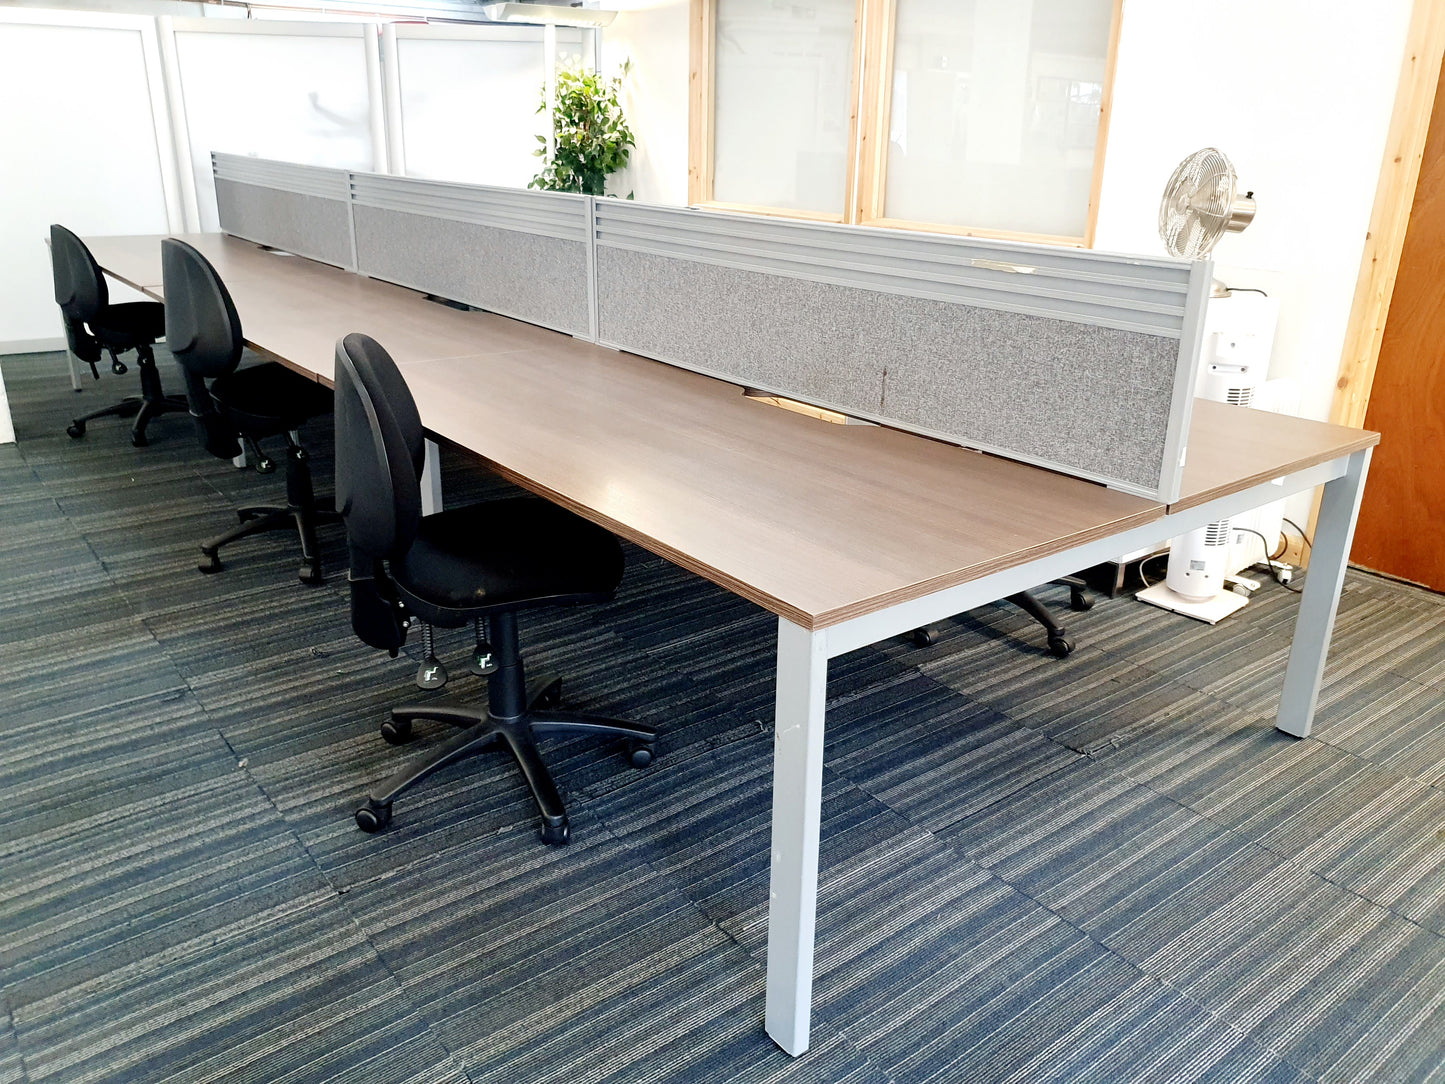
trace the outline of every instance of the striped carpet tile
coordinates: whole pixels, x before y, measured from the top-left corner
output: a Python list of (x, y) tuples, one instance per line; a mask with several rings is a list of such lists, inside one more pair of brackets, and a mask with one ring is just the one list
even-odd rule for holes
[[(1105, 970), (1130, 977), (1100, 1009), (1106, 1019), (1137, 1010), (1139, 1000), (1162, 997), (1175, 1015), (1187, 1002), (976, 867), (960, 879), (960, 864), (928, 834), (910, 828), (828, 772), (826, 776), (815, 1005), (822, 1020), (839, 1027), (895, 1079), (1004, 1080), (1012, 1066), (1029, 1065), (1027, 1079), (1048, 1075), (1039, 1068), (1046, 1063), (1057, 1079), (1084, 1079), (1097, 1054), (1090, 1049), (1071, 1059), (1042, 1051), (1061, 1024), (1058, 1014), (1081, 1008), (1081, 999), (1069, 998), (1065, 1009), (1055, 1002), (1057, 947), (1039, 932), (1050, 926), (1107, 963)], [(766, 885), (767, 779), (765, 756), (758, 756), (752, 787), (742, 787), (710, 765), (691, 764), (666, 781), (660, 775), (650, 787), (686, 796), (691, 808), (672, 811), (664, 822), (640, 822), (623, 837), (640, 845), (652, 866), (684, 882), (688, 893), (760, 960), (765, 951), (766, 905), (759, 902)], [(1261, 1071), (1255, 1076), (1234, 1065), (1217, 1079), (1293, 1079), (1267, 1051), (1188, 1004), (1188, 1014), (1231, 1036), (1231, 1043), (1197, 1056), (1192, 1070), (1164, 1058), (1155, 1070), (1144, 1067), (1151, 1054), (1142, 1048), (1132, 1069), (1091, 1079), (1207, 1079), (1210, 1068), (1227, 1058), (1238, 1058)], [(1039, 953), (1046, 969), (1009, 975), (1006, 964), (1029, 952)], [(1003, 1053), (993, 1042), (1000, 1036), (1018, 1045)], [(611, 826), (616, 802), (601, 809)], [(1090, 977), (1078, 980), (1091, 993), (1098, 989)], [(1022, 1055), (1025, 1048), (1038, 1051), (1037, 1063)]]
[(5, 994), (0, 990), (0, 1084), (25, 1084), (26, 1080), (23, 1063), (16, 1040), (12, 1016)]
[(185, 687), (181, 675), (138, 618), (129, 615), (110, 620), (96, 620), (73, 629), (40, 633), (4, 645), (5, 665), (0, 670), (0, 702), (6, 705), (6, 725), (19, 725)]
[(988, 706), (959, 697), (929, 677), (914, 673), (830, 707), (824, 763), (925, 830), (938, 831), (1076, 762), (1079, 754), (1027, 728), (1018, 726)]
[(1319, 714), (1317, 738), (1386, 768), (1438, 788), (1445, 787), (1445, 688), (1419, 684), (1387, 672), (1370, 683), (1369, 694), (1326, 706)]
[[(761, 1059), (756, 1035), (763, 985), (762, 969), (703, 915), (688, 897), (588, 814), (578, 818), (576, 842), (564, 850), (538, 848), (531, 834), (506, 833), (473, 839), (424, 864), (378, 869), (374, 879), (353, 885), (346, 898), (391, 969), (419, 1004), (425, 1004), (436, 1033), (464, 1058), (474, 1081), (646, 1081), (684, 1078), (714, 1080), (817, 1080), (818, 1064), (794, 1063), (778, 1050)], [(817, 1042), (826, 1044), (829, 1029), (822, 1027)]]
[[(1440, 937), (1198, 816), (1101, 766), (1082, 765), (962, 825), (953, 845), (1051, 909), (1065, 915), (1109, 947), (1314, 1076), (1350, 1058), (1367, 1059), (1401, 1037), (1391, 1032), (1370, 1033), (1375, 1018), (1403, 1006), (1425, 1011), (1432, 1031), (1445, 1026), (1445, 1006), (1430, 1008), (1445, 971), (1445, 948)], [(1437, 1048), (1413, 1065), (1393, 1065), (1404, 1073), (1432, 1069), (1441, 1051)]]
[[(21, 446), (0, 451), (0, 693), (17, 706), (0, 735), (0, 792), (14, 809), (0, 858), (0, 1080), (506, 1081), (912, 1083), (916, 1081), (1407, 1081), (1445, 1079), (1441, 800), (1445, 745), (1435, 687), (1445, 680), (1445, 600), (1371, 576), (1348, 576), (1315, 739), (1295, 742), (1270, 725), (1297, 599), (1271, 584), (1231, 621), (1213, 629), (1121, 597), (1073, 615), (1061, 587), (1039, 590), (1080, 645), (1068, 661), (1045, 655), (1041, 630), (1011, 604), (995, 604), (941, 623), (931, 648), (898, 637), (834, 660), (829, 675), (814, 1027), (809, 1055), (789, 1059), (763, 1033), (775, 618), (633, 546), (619, 596), (607, 605), (526, 614), (522, 634), (530, 675), (561, 673), (568, 704), (660, 726), (660, 760), (637, 772), (611, 743), (574, 739), (544, 745), (574, 824), (570, 848), (540, 847), (531, 797), (507, 758), (491, 753), (443, 771), (398, 803), (391, 829), (373, 838), (355, 830), (350, 813), (370, 785), (448, 734), (431, 724), (398, 749), (376, 734), (390, 706), (433, 696), (480, 703), (483, 683), (465, 674), (466, 629), (438, 636), (454, 681), (438, 695), (415, 690), (416, 640), (394, 661), (351, 636), (340, 532), (322, 534), (328, 584), (300, 588), (293, 540), (279, 534), (236, 546), (219, 577), (194, 572), (198, 541), (234, 523), (234, 506), (277, 500), (282, 476), (237, 470), (199, 452), (187, 419), (162, 419), (150, 449), (131, 449), (122, 423), (97, 423), (82, 442), (62, 435), (70, 414), (120, 394), (111, 378), (72, 397), (58, 355), (3, 359)], [(442, 474), (450, 503), (516, 492), (449, 449)], [(331, 428), (323, 419), (306, 433), (320, 490), (331, 473)]]

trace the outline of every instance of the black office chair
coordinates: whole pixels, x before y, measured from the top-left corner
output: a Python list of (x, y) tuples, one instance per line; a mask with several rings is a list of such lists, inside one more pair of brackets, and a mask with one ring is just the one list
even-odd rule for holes
[(299, 535), (302, 553), (300, 580), (313, 585), (323, 582), (316, 528), (320, 523), (340, 520), (336, 512), (319, 507), (313, 489), (308, 456), (294, 434), (308, 419), (330, 413), (333, 395), (322, 385), (273, 361), (239, 368), (243, 347), (242, 328), (229, 292), (211, 264), (194, 247), (172, 237), (162, 241), (162, 271), (166, 301), (165, 324), (167, 344), (183, 368), (190, 409), (202, 447), (222, 460), (239, 456), (243, 439), (255, 457), (257, 470), (268, 472), (272, 462), (260, 452), (259, 441), (279, 435), (285, 436), (287, 505), (238, 508), (239, 526), (201, 544), (200, 572), (220, 572), (219, 547), (254, 534), (295, 527)]
[(465, 729), (423, 758), (386, 779), (355, 814), (358, 827), (373, 833), (388, 825), (395, 797), (443, 767), (500, 743), (514, 756), (541, 812), (541, 838), (548, 843), (566, 843), (570, 834), (565, 808), (536, 746), (537, 737), (568, 732), (626, 738), (632, 765), (642, 768), (653, 760), (657, 733), (650, 727), (598, 716), (553, 710), (560, 696), (560, 682), (550, 682), (528, 695), (518, 643), (517, 611), (543, 606), (606, 601), (622, 579), (624, 561), (620, 545), (610, 533), (549, 502), (529, 497), (493, 500), (422, 516), (420, 482), (423, 463), (423, 431), (415, 403), (398, 368), (383, 348), (367, 336), (352, 333), (336, 345), (336, 461), (338, 502), (351, 546), (352, 627), (364, 642), (395, 653), (406, 639), (406, 615), (429, 626), (457, 627), (487, 619), (494, 643), (474, 657), (488, 677), (488, 704), (476, 707), (436, 704), (395, 708), (380, 730), (392, 745), (408, 740), (414, 720), (435, 720)]
[[(1007, 597), (1008, 601), (1021, 608), (1032, 617), (1046, 630), (1048, 652), (1059, 658), (1067, 657), (1074, 648), (1073, 642), (1068, 638), (1064, 627), (1059, 624), (1045, 606), (1031, 592), (1021, 592)], [(1078, 613), (1092, 609), (1093, 603), (1087, 592), (1087, 586), (1083, 580), (1074, 576), (1066, 576), (1052, 582), (1070, 587), (1070, 608)], [(936, 626), (925, 626), (913, 631), (912, 638), (916, 646), (926, 646), (934, 643), (939, 634)]]
[(134, 417), (130, 442), (138, 447), (148, 444), (146, 430), (151, 419), (163, 413), (186, 410), (185, 398), (164, 394), (151, 345), (164, 335), (164, 306), (156, 302), (110, 303), (106, 279), (86, 245), (73, 232), (55, 223), (50, 228), (54, 297), (62, 312), (67, 341), (72, 354), (89, 364), (95, 380), (101, 378), (97, 365), (103, 351), (110, 355), (112, 372), (123, 376), (128, 370), (119, 355), (135, 349), (138, 356), (141, 396), (127, 396), (118, 403), (73, 419), (66, 432), (75, 440), (83, 436), (88, 422), (104, 416)]

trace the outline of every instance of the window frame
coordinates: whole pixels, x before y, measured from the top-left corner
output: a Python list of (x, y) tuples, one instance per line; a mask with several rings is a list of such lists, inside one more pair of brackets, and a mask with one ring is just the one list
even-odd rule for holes
[(1085, 248), (1093, 248), (1106, 153), (1124, 0), (1112, 0), (1110, 35), (1107, 51), (1085, 231), (1082, 236), (1065, 236), (889, 218), (883, 213), (886, 187), (897, 0), (855, 0), (851, 98), (844, 210), (841, 214), (718, 201), (714, 199), (715, 24), (717, 0), (690, 0), (690, 56), (688, 204), (709, 210), (1042, 243)]

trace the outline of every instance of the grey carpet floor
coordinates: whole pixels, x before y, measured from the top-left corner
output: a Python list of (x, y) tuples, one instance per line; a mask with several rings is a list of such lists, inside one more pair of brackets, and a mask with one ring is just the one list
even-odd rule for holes
[[(594, 1082), (1425, 1081), (1445, 1078), (1445, 598), (1358, 573), (1348, 576), (1314, 738), (1296, 742), (1270, 725), (1297, 600), (1276, 587), (1214, 629), (1121, 598), (1069, 617), (1079, 649), (1065, 662), (1044, 655), (1040, 630), (1005, 604), (953, 619), (931, 648), (884, 642), (836, 661), (830, 671), (813, 1049), (790, 1060), (763, 1033), (774, 619), (756, 608), (636, 548), (614, 603), (523, 617), (531, 672), (563, 673), (569, 704), (658, 724), (665, 736), (655, 765), (633, 771), (616, 748), (580, 739), (544, 747), (573, 817), (570, 847), (540, 845), (526, 788), (500, 756), (452, 767), (400, 802), (389, 831), (367, 837), (350, 818), (366, 788), (407, 756), (377, 735), (388, 706), (412, 699), (416, 654), (393, 661), (350, 635), (341, 537), (325, 533), (326, 586), (299, 586), (293, 540), (281, 534), (234, 547), (218, 577), (195, 571), (196, 542), (229, 526), (237, 503), (266, 503), (281, 482), (204, 456), (183, 415), (155, 423), (152, 447), (131, 449), (122, 421), (96, 422), (80, 442), (63, 435), (69, 417), (129, 391), (130, 376), (69, 390), (61, 354), (2, 359), (19, 441), (0, 450), (0, 1082), (121, 1081)], [(453, 504), (510, 492), (458, 454), (447, 453), (443, 480)], [(443, 633), (453, 698), (478, 699), (462, 636)], [(330, 431), (323, 423), (308, 438), (320, 480), (330, 478)], [(421, 726), (418, 749), (443, 735)], [(1066, 615), (1064, 591), (1043, 592)]]

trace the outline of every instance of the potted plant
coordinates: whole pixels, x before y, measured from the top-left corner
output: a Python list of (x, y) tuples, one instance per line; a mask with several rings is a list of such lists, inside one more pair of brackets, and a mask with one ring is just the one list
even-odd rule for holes
[[(538, 134), (537, 139), (544, 145), (533, 152), (546, 160), (544, 168), (529, 183), (529, 187), (547, 190), (573, 192), (597, 196), (603, 195), (607, 176), (627, 165), (634, 139), (620, 105), (621, 75), (605, 80), (600, 74), (572, 66), (558, 71), (556, 79), (556, 101), (552, 116), (554, 151), (547, 160), (547, 137)], [(547, 110), (545, 98), (538, 112)], [(624, 64), (621, 74), (626, 74), (630, 65)]]

